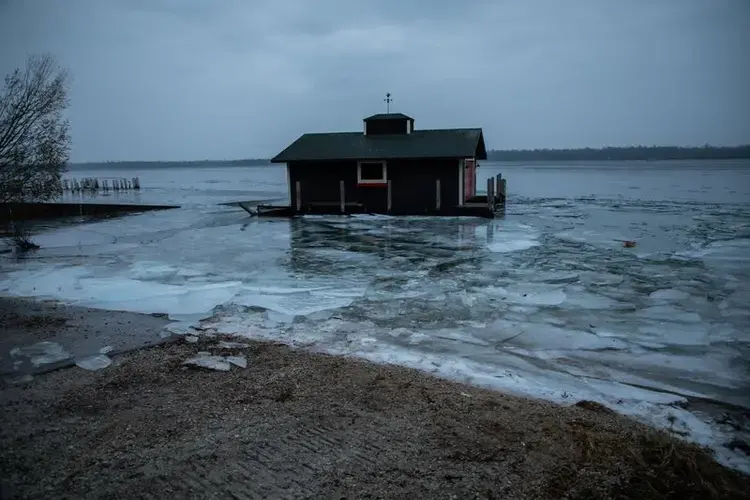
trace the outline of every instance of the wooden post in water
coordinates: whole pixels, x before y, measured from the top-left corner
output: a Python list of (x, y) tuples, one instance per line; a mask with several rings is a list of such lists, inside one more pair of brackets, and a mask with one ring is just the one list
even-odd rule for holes
[(498, 195), (501, 196), (501, 202), (504, 206), (506, 202), (506, 194), (507, 182), (504, 178), (500, 180), (500, 185), (498, 189)]
[(494, 205), (494, 183), (492, 178), (491, 177), (487, 179), (487, 200), (488, 208), (493, 211)]
[(302, 204), (301, 195), (301, 183), (300, 181), (296, 181), (296, 210), (298, 213), (301, 212), (301, 202)]
[(436, 211), (440, 211), (441, 207), (441, 183), (440, 179), (436, 179)]
[(340, 210), (343, 215), (345, 212), (345, 184), (344, 180), (340, 180)]
[(501, 193), (502, 173), (501, 175), (500, 173), (496, 175), (495, 181), (495, 195), (497, 196)]
[(389, 178), (387, 181), (387, 213), (391, 213), (392, 205), (392, 186), (391, 181)]

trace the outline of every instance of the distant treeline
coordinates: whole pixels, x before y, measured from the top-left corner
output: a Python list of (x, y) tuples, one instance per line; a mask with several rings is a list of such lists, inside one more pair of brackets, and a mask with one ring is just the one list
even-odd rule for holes
[(599, 149), (591, 148), (565, 149), (504, 150), (488, 150), (488, 160), (493, 161), (631, 161), (644, 160), (648, 161), (671, 160), (750, 159), (750, 145), (732, 147), (716, 147), (712, 146), (694, 147), (659, 146), (608, 147)]
[[(509, 150), (488, 150), (488, 160), (493, 161), (632, 161), (646, 160), (650, 161), (673, 160), (750, 159), (750, 145), (732, 147), (721, 147), (709, 146), (697, 147), (651, 146), (613, 147), (600, 148)], [(159, 161), (120, 161), (81, 163), (70, 164), (70, 169), (111, 169), (115, 168), (132, 169), (139, 169), (181, 167), (231, 167), (264, 166), (270, 163), (270, 159), (242, 159), (236, 160)]]
[(77, 163), (73, 163), (68, 166), (73, 170), (116, 169), (138, 169), (184, 167), (232, 167), (261, 166), (270, 164), (268, 159), (241, 159), (239, 160), (206, 160), (184, 161), (120, 161)]

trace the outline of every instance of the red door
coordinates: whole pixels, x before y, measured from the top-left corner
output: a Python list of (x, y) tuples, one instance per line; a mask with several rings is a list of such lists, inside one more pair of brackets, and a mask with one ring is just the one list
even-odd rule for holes
[(465, 201), (476, 195), (476, 164), (474, 158), (470, 158), (465, 160), (464, 175), (464, 199)]

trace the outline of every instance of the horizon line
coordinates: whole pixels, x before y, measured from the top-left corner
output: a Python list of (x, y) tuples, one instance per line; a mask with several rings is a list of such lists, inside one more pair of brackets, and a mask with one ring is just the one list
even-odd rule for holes
[[(750, 143), (745, 144), (716, 146), (708, 144), (697, 146), (653, 145), (619, 146), (586, 147), (557, 148), (531, 148), (499, 149), (487, 149), (487, 153), (502, 153), (507, 152), (512, 153), (553, 152), (590, 151), (621, 150), (656, 149), (665, 149), (698, 150), (708, 149), (717, 150), (728, 150), (750, 148)], [(216, 162), (220, 163), (243, 162), (270, 162), (271, 157), (267, 158), (248, 158), (226, 159), (202, 159), (180, 160), (109, 160), (71, 161), (67, 163), (70, 165), (102, 164), (113, 163), (207, 163)]]

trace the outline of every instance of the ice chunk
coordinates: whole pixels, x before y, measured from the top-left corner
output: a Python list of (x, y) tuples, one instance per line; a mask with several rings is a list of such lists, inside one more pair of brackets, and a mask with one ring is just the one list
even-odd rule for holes
[(683, 300), (689, 298), (689, 294), (685, 292), (675, 289), (662, 289), (651, 293), (649, 296), (652, 299), (659, 301), (678, 301)]
[(542, 289), (538, 290), (532, 290), (524, 291), (520, 290), (509, 294), (507, 298), (508, 302), (512, 302), (525, 305), (542, 306), (549, 306), (562, 304), (566, 300), (567, 296), (561, 289), (547, 290)]
[(533, 268), (530, 272), (521, 274), (525, 281), (532, 282), (541, 282), (551, 284), (562, 284), (575, 282), (579, 280), (580, 273), (573, 271), (539, 271)]
[(344, 297), (318, 292), (312, 293), (303, 293), (276, 295), (266, 294), (243, 293), (234, 298), (232, 302), (238, 305), (249, 307), (260, 307), (292, 317), (297, 316), (305, 316), (312, 313), (330, 309), (336, 309), (346, 307), (353, 303), (354, 298), (350, 296)]
[(34, 376), (30, 374), (26, 374), (18, 377), (14, 377), (10, 379), (10, 383), (14, 385), (18, 385), (25, 384), (32, 382), (34, 380)]
[(194, 335), (188, 335), (184, 336), (185, 341), (189, 343), (196, 343), (199, 341), (199, 337)]
[[(673, 345), (710, 345), (709, 327), (702, 324), (692, 323), (668, 326), (667, 328), (663, 322), (658, 324), (650, 323), (645, 323), (638, 327), (638, 332), (647, 338), (655, 339), (659, 339), (659, 345), (666, 343)], [(649, 342), (645, 342), (641, 340), (643, 336), (636, 339), (640, 345), (649, 345)]]
[(99, 354), (76, 360), (75, 364), (79, 367), (91, 371), (95, 371), (103, 369), (111, 365), (113, 361), (107, 355)]
[(241, 368), (246, 368), (247, 366), (247, 358), (244, 356), (227, 356), (225, 359), (227, 362), (233, 365), (237, 366)]
[(567, 297), (565, 301), (565, 305), (586, 309), (616, 309), (620, 304), (619, 302), (605, 296), (592, 294), (584, 292), (577, 293), (567, 293)]
[(163, 329), (171, 334), (178, 335), (186, 335), (194, 331), (193, 324), (192, 322), (188, 322), (178, 321), (179, 322), (169, 323)]
[(571, 329), (561, 328), (545, 323), (525, 323), (503, 320), (493, 322), (485, 332), (480, 334), (485, 338), (490, 339), (499, 345), (508, 346), (522, 346), (528, 348), (529, 355), (536, 356), (534, 349), (540, 350), (559, 349), (582, 350), (591, 350), (596, 351), (604, 349), (619, 350), (626, 348), (627, 344), (623, 341), (612, 337), (601, 337), (592, 333)]
[(231, 281), (216, 283), (174, 285), (150, 281), (137, 280), (123, 276), (108, 276), (90, 277), (93, 270), (79, 267), (63, 268), (52, 267), (34, 272), (23, 272), (18, 274), (19, 280), (4, 281), (0, 287), (7, 287), (16, 295), (35, 297), (49, 297), (83, 306), (146, 313), (165, 312), (171, 315), (209, 312), (216, 306), (230, 300), (241, 286), (241, 282)]
[(245, 348), (250, 346), (250, 344), (242, 342), (220, 341), (218, 345), (219, 348), (224, 349), (230, 349)]
[(195, 356), (184, 361), (182, 365), (190, 365), (220, 371), (229, 371), (232, 365), (221, 356), (217, 356), (206, 353), (199, 353)]
[(114, 349), (113, 347), (108, 345), (101, 348), (99, 351), (100, 354), (107, 354), (113, 350)]
[(625, 279), (622, 275), (603, 272), (596, 272), (591, 271), (587, 272), (580, 273), (580, 281), (584, 284), (598, 286), (617, 285), (621, 283)]
[(55, 342), (44, 341), (28, 346), (14, 349), (9, 352), (12, 357), (23, 356), (30, 358), (30, 361), (35, 368), (41, 365), (53, 363), (69, 359), (70, 355), (60, 344)]
[(156, 280), (168, 278), (175, 275), (178, 271), (175, 267), (155, 262), (137, 262), (132, 265), (129, 273), (128, 274), (130, 278), (137, 280)]
[(537, 240), (525, 239), (518, 239), (509, 241), (493, 242), (487, 244), (487, 248), (492, 252), (499, 253), (505, 253), (526, 250), (540, 245)]
[(673, 306), (665, 305), (658, 306), (652, 306), (636, 311), (636, 315), (645, 318), (666, 321), (689, 323), (696, 323), (701, 321), (701, 318), (699, 314), (682, 310)]
[(295, 318), (294, 315), (290, 315), (272, 310), (266, 310), (265, 313), (267, 319), (272, 322), (277, 323), (293, 323)]

